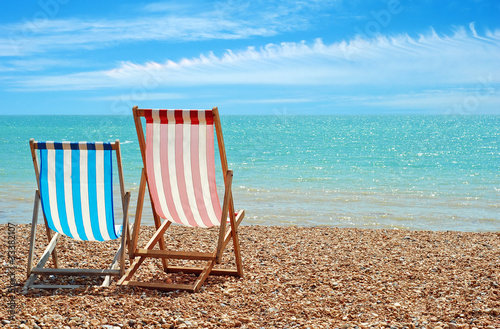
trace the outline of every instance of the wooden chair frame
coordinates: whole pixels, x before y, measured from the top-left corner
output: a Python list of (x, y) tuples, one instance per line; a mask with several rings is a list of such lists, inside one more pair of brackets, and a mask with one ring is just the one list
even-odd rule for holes
[[(147, 179), (146, 162), (146, 144), (144, 131), (142, 126), (141, 117), (145, 117), (145, 110), (133, 106), (133, 113), (144, 166), (142, 172), (136, 214), (129, 252), (131, 258), (138, 257), (117, 284), (164, 290), (183, 290), (197, 293), (209, 275), (227, 275), (243, 277), (243, 269), (237, 228), (244, 217), (244, 209), (235, 213), (231, 187), (232, 183), (233, 173), (228, 167), (221, 126), (217, 106), (212, 109), (225, 186), (225, 191), (222, 209), (222, 219), (220, 223), (218, 240), (216, 248), (213, 252), (191, 252), (166, 250), (163, 235), (171, 223), (168, 219), (161, 222), (161, 220), (155, 209), (150, 193), (151, 204), (156, 231), (144, 248), (137, 248), (137, 243), (140, 227), (146, 187), (149, 183)], [(180, 272), (194, 274), (199, 274), (196, 280), (192, 285), (178, 284), (154, 283), (131, 281), (132, 277), (147, 257), (161, 258), (164, 271), (168, 273)], [(222, 253), (232, 238), (236, 262), (236, 269), (213, 269), (214, 265), (221, 262)], [(176, 259), (206, 261), (206, 265), (202, 267), (169, 266), (168, 259)], [(158, 244), (160, 250), (152, 250)], [(227, 222), (229, 222), (229, 228), (227, 228)], [(225, 220), (229, 216), (229, 221)]]
[[(130, 240), (128, 220), (128, 210), (130, 198), (130, 192), (125, 191), (119, 141), (117, 140), (111, 144), (116, 156), (119, 177), (121, 197), (123, 213), (123, 228), (120, 246), (114, 257), (111, 266), (107, 269), (64, 268), (59, 268), (58, 257), (56, 251), (56, 246), (61, 234), (50, 229), (44, 213), (43, 214), (46, 233), (49, 242), (37, 265), (33, 266), (33, 261), (39, 208), (41, 200), (40, 191), (40, 171), (36, 151), (38, 144), (34, 139), (30, 139), (30, 146), (38, 188), (35, 193), (34, 206), (31, 230), (31, 235), (27, 267), (27, 280), (23, 288), (25, 294), (30, 288), (43, 289), (74, 288), (82, 287), (79, 285), (37, 285), (33, 284), (38, 275), (73, 276), (104, 276), (105, 278), (101, 286), (105, 287), (109, 286), (111, 280), (111, 276), (121, 277), (125, 271), (125, 254), (126, 246)], [(53, 264), (55, 268), (45, 268), (44, 266), (52, 254)]]

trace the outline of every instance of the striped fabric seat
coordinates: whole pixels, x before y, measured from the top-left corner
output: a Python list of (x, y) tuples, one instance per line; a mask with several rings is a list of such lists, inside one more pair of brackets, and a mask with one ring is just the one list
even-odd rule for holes
[(52, 230), (78, 240), (95, 241), (103, 241), (117, 239), (122, 234), (122, 225), (115, 225), (113, 204), (112, 151), (112, 143), (62, 142), (38, 142), (38, 148), (40, 152), (40, 191), (42, 207), (48, 225)]
[(145, 110), (144, 114), (146, 121), (146, 168), (148, 175), (149, 187), (156, 213), (161, 217), (170, 221), (192, 227), (211, 227), (215, 225), (219, 225), (222, 212), (217, 191), (215, 173), (214, 144), (214, 120), (212, 111), (180, 110)]

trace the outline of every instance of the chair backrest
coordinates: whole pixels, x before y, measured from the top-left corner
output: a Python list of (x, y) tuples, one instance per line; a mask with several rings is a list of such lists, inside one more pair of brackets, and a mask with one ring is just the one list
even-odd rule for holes
[(150, 194), (157, 214), (161, 217), (176, 223), (194, 227), (209, 227), (220, 224), (222, 212), (217, 191), (215, 169), (214, 148), (214, 113), (209, 110), (142, 110), (146, 121), (145, 164)]
[[(116, 143), (61, 142), (34, 142), (34, 148), (40, 150), (40, 162), (39, 187), (43, 211), (49, 227), (53, 230), (78, 240), (103, 241), (115, 239), (121, 235), (123, 225), (115, 225), (113, 199), (113, 178), (112, 153)], [(35, 172), (37, 167), (35, 162)]]

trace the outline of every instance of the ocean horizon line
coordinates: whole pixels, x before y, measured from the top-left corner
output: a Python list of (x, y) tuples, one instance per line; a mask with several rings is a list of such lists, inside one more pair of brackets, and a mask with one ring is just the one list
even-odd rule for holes
[[(269, 116), (288, 116), (290, 117), (299, 116), (360, 116), (366, 117), (373, 116), (371, 117), (390, 116), (404, 116), (427, 117), (473, 117), (496, 116), (500, 116), (500, 113), (491, 113), (487, 114), (483, 113), (468, 113), (458, 114), (436, 113), (379, 113), (375, 114), (367, 113), (315, 113), (311, 114), (305, 113), (280, 113), (270, 114), (258, 113), (252, 114), (230, 113), (223, 113), (223, 116), (256, 116), (260, 117)], [(14, 114), (10, 113), (4, 114), (0, 114), (0, 117), (15, 117), (38, 116), (81, 116), (104, 117), (102, 116), (111, 117), (115, 117), (117, 116), (124, 117), (132, 115), (132, 110), (130, 110), (130, 114), (126, 113), (106, 114), (71, 114), (67, 113), (53, 114), (48, 113), (46, 114)], [(152, 108), (156, 110), (161, 108)], [(173, 108), (164, 108), (167, 109), (175, 109)]]

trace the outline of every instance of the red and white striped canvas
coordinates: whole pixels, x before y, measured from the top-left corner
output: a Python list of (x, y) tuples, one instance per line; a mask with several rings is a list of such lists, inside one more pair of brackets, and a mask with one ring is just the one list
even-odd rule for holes
[(194, 227), (209, 227), (220, 224), (221, 208), (216, 186), (214, 148), (214, 128), (212, 111), (198, 110), (145, 110), (146, 126), (146, 168), (149, 187), (156, 213), (161, 217), (176, 223)]

